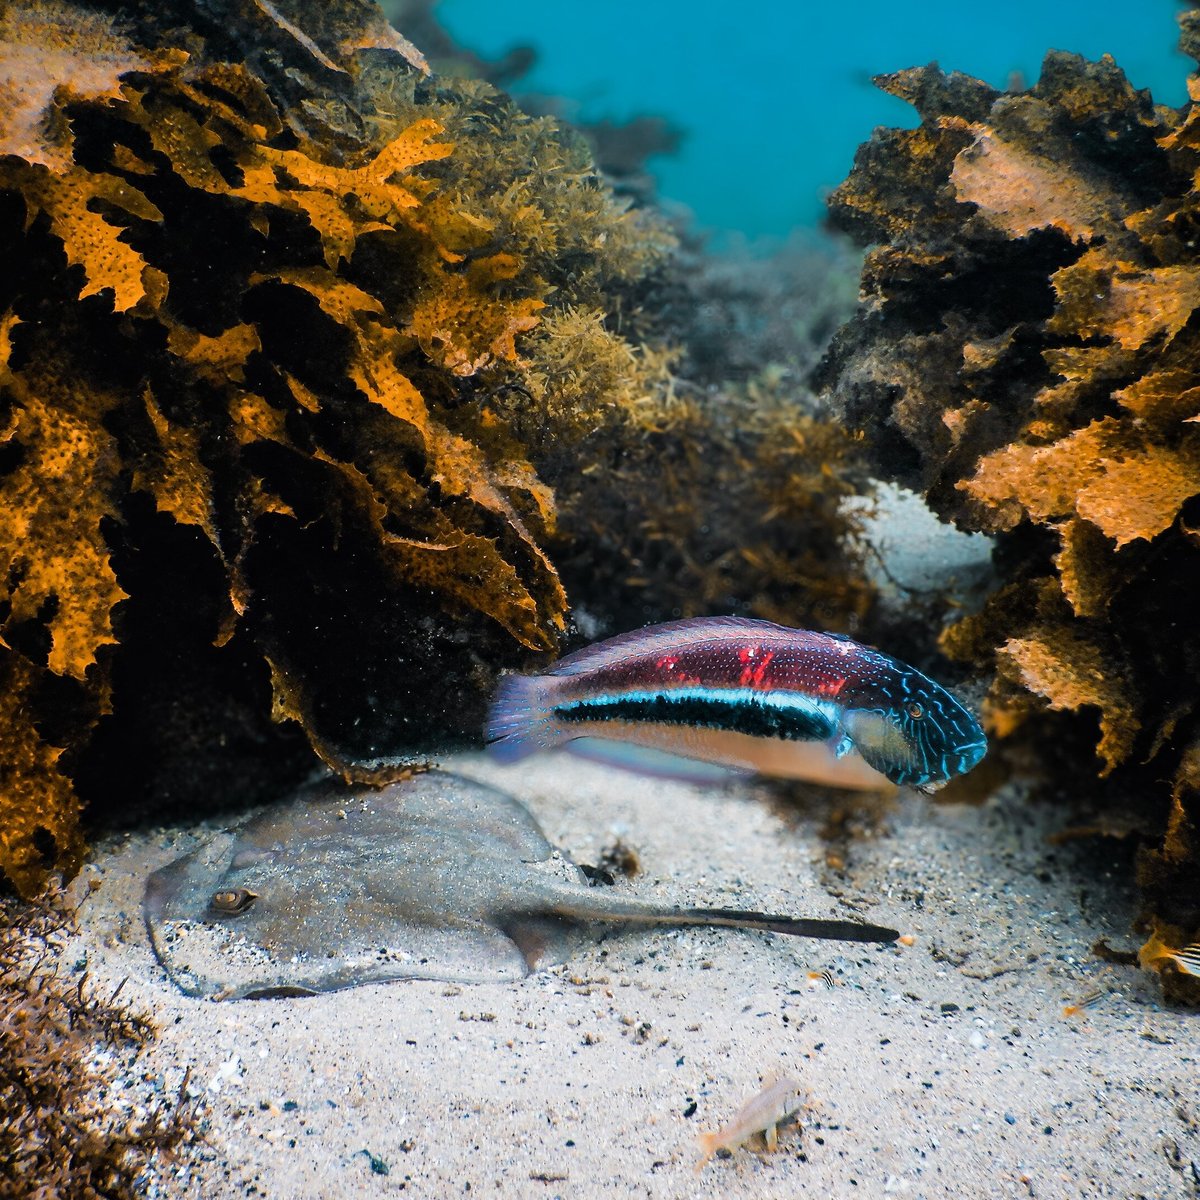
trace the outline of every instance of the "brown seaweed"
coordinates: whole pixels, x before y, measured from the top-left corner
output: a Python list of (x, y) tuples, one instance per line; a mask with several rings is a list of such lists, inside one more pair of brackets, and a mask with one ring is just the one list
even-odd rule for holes
[(187, 1147), (197, 1142), (201, 1104), (186, 1097), (187, 1079), (168, 1090), (143, 1053), (158, 1036), (151, 1018), (130, 1008), (110, 988), (102, 992), (81, 961), (72, 968), (64, 950), (77, 928), (77, 913), (65, 893), (52, 889), (35, 903), (0, 898), (0, 1198), (18, 1200), (34, 1195), (132, 1200), (158, 1188)]
[[(991, 670), (986, 716), (995, 734), (1024, 737), (1059, 779), (1099, 776), (1112, 803), (1141, 806), (1165, 836), (1161, 849), (1145, 856), (1141, 873), (1152, 912), (1194, 932), (1200, 924), (1194, 758), (1200, 742), (1200, 640), (1193, 614), (1200, 570), (1194, 510), (1200, 501), (1199, 260), (1192, 233), (1200, 208), (1195, 182), (1198, 76), (1191, 78), (1192, 103), (1173, 111), (1133, 88), (1110, 57), (1095, 63), (1055, 51), (1032, 89), (1000, 94), (979, 81), (930, 66), (879, 78), (881, 87), (913, 104), (922, 118), (917, 130), (882, 130), (860, 150), (854, 171), (831, 199), (834, 221), (875, 247), (866, 257), (861, 314), (840, 334), (825, 373), (884, 473), (922, 491), (935, 511), (961, 528), (998, 534), (999, 585), (983, 610), (946, 630), (942, 644), (952, 654)], [(1184, 17), (1186, 50), (1198, 52), (1195, 13)]]
[[(543, 546), (556, 509), (522, 447), (471, 394), (534, 369), (517, 346), (550, 304), (604, 303), (608, 290), (647, 269), (669, 242), (599, 185), (582, 150), (547, 122), (524, 117), (484, 86), (430, 87), (421, 58), (364, 0), (343, 0), (296, 24), (290, 5), (224, 4), (221, 30), (186, 0), (117, 20), (89, 4), (23, 0), (0, 17), (0, 80), (13, 101), (0, 118), (0, 238), (7, 267), (0, 297), (0, 548), (0, 654), (13, 703), (3, 729), (9, 747), (0, 868), (25, 892), (52, 866), (79, 863), (78, 793), (111, 806), (116, 761), (143, 772), (143, 792), (162, 796), (164, 767), (178, 742), (162, 720), (160, 663), (179, 661), (170, 708), (192, 710), (187, 743), (225, 744), (232, 721), (248, 743), (268, 737), (266, 693), (276, 690), (275, 716), (296, 718), (320, 752), (369, 754), (403, 728), (427, 731), (482, 702), (481, 670), (555, 645), (564, 625), (566, 596)], [(410, 682), (387, 709), (346, 700), (374, 689), (358, 662)], [(189, 614), (167, 613), (169, 578), (191, 571)], [(432, 712), (412, 709), (437, 679), (447, 702)], [(546, 167), (533, 177), (523, 168), (532, 155)]]
[(56, 864), (69, 872), (83, 857), (81, 814), (104, 823), (265, 799), (304, 777), (314, 750), (341, 771), (361, 776), (378, 757), (421, 756), (477, 737), (495, 674), (556, 648), (568, 630), (568, 598), (602, 632), (686, 612), (736, 611), (848, 631), (871, 604), (841, 504), (855, 480), (852, 441), (817, 413), (793, 363), (775, 361), (764, 339), (742, 339), (736, 364), (692, 319), (698, 270), (668, 264), (675, 239), (660, 218), (614, 195), (579, 137), (552, 119), (527, 115), (483, 81), (439, 79), (369, 1), (180, 0), (115, 9), (99, 0), (17, 0), (0, 16), (0, 85), (12, 99), (0, 120), (0, 514), (0, 672), (11, 700), (0, 715), (0, 872), (28, 895)]

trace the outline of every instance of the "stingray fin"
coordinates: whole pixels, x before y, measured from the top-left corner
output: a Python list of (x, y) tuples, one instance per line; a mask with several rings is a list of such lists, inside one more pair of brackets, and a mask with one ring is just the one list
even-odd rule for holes
[(500, 762), (511, 763), (558, 744), (563, 737), (545, 702), (546, 684), (542, 677), (512, 674), (501, 678), (489, 712), (485, 734), (490, 755)]
[(502, 925), (503, 932), (520, 953), (528, 972), (533, 972), (544, 966), (551, 965), (562, 960), (560, 944), (570, 929), (569, 923), (554, 915), (518, 915), (510, 918)]
[(564, 743), (562, 748), (578, 757), (647, 776), (673, 780), (700, 786), (720, 786), (750, 776), (752, 772), (732, 766), (692, 759), (660, 749), (597, 737), (580, 737)]

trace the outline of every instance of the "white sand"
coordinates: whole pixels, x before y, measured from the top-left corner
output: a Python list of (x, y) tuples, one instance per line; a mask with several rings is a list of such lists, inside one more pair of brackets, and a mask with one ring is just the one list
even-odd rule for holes
[[(1196, 1016), (1164, 1007), (1151, 976), (1093, 960), (1088, 949), (1099, 936), (1132, 948), (1128, 880), (1099, 870), (1095, 847), (1046, 843), (1060, 816), (1006, 792), (982, 808), (943, 807), (903, 795), (870, 837), (852, 842), (845, 874), (829, 871), (818, 834), (830, 797), (809, 791), (804, 806), (784, 806), (761, 788), (709, 793), (549, 756), (508, 771), (469, 755), (443, 765), (506, 788), (527, 801), (553, 841), (590, 863), (617, 830), (641, 853), (644, 875), (619, 887), (675, 899), (819, 915), (859, 915), (917, 935), (911, 949), (844, 946), (738, 931), (684, 930), (615, 935), (569, 964), (510, 986), (389, 983), (306, 999), (215, 1003), (177, 994), (154, 960), (139, 916), (145, 875), (192, 846), (198, 830), (139, 835), (100, 849), (89, 873), (103, 882), (82, 913), (87, 964), (98, 987), (128, 979), (122, 995), (155, 1015), (162, 1037), (142, 1066), (176, 1088), (186, 1065), (207, 1101), (209, 1130), (201, 1161), (162, 1175), (160, 1195), (219, 1197), (501, 1196), (958, 1197), (1194, 1197), (1200, 1194), (1200, 1084)], [(791, 1073), (809, 1090), (810, 1105), (771, 1156), (742, 1149), (696, 1173), (698, 1131), (719, 1126), (766, 1078)], [(1066, 1019), (1061, 1008), (1099, 985), (1112, 990), (1092, 1012)], [(836, 988), (810, 987), (808, 970), (835, 969)], [(367, 1149), (389, 1172), (374, 1173)]]

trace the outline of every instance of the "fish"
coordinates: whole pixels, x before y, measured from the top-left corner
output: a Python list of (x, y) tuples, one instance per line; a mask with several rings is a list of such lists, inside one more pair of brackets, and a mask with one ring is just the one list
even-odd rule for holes
[(827, 989), (834, 989), (837, 985), (837, 980), (831, 969), (825, 969), (819, 972), (815, 971), (808, 972), (807, 979), (810, 987), (814, 987), (819, 983)]
[(221, 832), (148, 877), (142, 907), (152, 948), (171, 981), (187, 995), (227, 999), (302, 996), (364, 984), (414, 978), (461, 982), (508, 982), (566, 960), (604, 929), (655, 926), (719, 926), (825, 939), (890, 943), (898, 931), (858, 922), (668, 904), (589, 884), (581, 868), (549, 842), (528, 809), (497, 788), (435, 769), (375, 791), (330, 779), (315, 783), (232, 830)]
[(778, 1127), (799, 1109), (801, 1086), (794, 1078), (784, 1076), (769, 1083), (741, 1106), (731, 1119), (715, 1131), (701, 1133), (698, 1138), (702, 1155), (695, 1172), (700, 1173), (712, 1157), (720, 1150), (734, 1150), (757, 1134), (763, 1135), (767, 1150), (774, 1152), (778, 1142)]
[(1146, 943), (1137, 953), (1140, 966), (1160, 972), (1169, 964), (1181, 973), (1190, 976), (1200, 978), (1200, 942), (1194, 942), (1180, 949), (1169, 945), (1161, 936), (1156, 929)]
[(1200, 943), (1193, 943), (1170, 956), (1180, 972), (1195, 977), (1200, 977)]
[(1090, 992), (1079, 1000), (1063, 1007), (1063, 1016), (1071, 1017), (1080, 1015), (1099, 1006), (1106, 998), (1110, 994), (1109, 990), (1100, 988)]
[(1161, 971), (1164, 964), (1171, 963), (1180, 973), (1195, 977), (1200, 977), (1200, 942), (1195, 942), (1181, 949), (1174, 949), (1165, 945), (1161, 945), (1153, 960), (1153, 964), (1156, 969)]
[[(648, 627), (592, 645), (562, 658), (543, 674), (502, 676), (489, 713), (485, 736), (491, 756), (509, 764), (556, 745), (635, 768), (671, 774), (670, 764), (693, 761), (736, 772), (795, 779), (868, 791), (907, 785), (929, 793), (974, 767), (986, 753), (987, 740), (977, 720), (952, 694), (913, 667), (844, 635), (795, 629), (746, 617), (693, 618)], [(615, 742), (636, 748), (626, 758)]]

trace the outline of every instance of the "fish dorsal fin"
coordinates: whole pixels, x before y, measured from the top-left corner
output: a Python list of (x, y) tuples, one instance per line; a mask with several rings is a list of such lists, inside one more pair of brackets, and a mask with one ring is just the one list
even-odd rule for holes
[(753, 638), (766, 639), (784, 636), (790, 640), (807, 631), (793, 629), (764, 620), (731, 616), (691, 618), (644, 627), (577, 650), (554, 663), (546, 673), (559, 676), (582, 674), (623, 661), (631, 654), (652, 654), (679, 648), (681, 644), (695, 645), (707, 642)]

